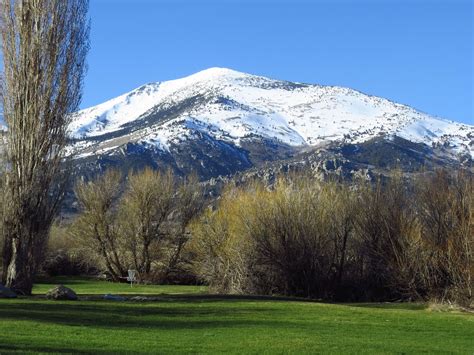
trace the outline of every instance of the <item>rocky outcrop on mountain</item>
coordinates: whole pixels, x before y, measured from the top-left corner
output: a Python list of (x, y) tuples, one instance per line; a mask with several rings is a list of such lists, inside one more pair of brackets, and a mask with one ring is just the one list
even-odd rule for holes
[(351, 171), (385, 169), (395, 166), (411, 170), (426, 166), (442, 166), (456, 161), (465, 166), (471, 165), (474, 148), (474, 127), (430, 116), (407, 106), (345, 88), (286, 82), (247, 74), (223, 68), (212, 68), (182, 79), (149, 84), (105, 103), (79, 112), (74, 115), (71, 131), (73, 138), (69, 150), (77, 154), (74, 163), (77, 175), (90, 176), (112, 166), (126, 171), (147, 166), (164, 169), (171, 168), (182, 176), (194, 171), (204, 180), (238, 174), (248, 170), (263, 168), (274, 163), (295, 166), (300, 159), (321, 174), (337, 172), (342, 176), (352, 175)]

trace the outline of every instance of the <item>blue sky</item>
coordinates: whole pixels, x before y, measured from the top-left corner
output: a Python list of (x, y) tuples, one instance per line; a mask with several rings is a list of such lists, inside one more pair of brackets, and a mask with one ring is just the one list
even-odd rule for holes
[(86, 80), (82, 108), (94, 105), (129, 91), (145, 83), (179, 78), (210, 67), (218, 66), (279, 79), (321, 84), (345, 86), (410, 105), (427, 113), (467, 123), (474, 124), (473, 81), (473, 5), (471, 0), (278, 0), (188, 0), (91, 0), (90, 13), (92, 24), (88, 74)]

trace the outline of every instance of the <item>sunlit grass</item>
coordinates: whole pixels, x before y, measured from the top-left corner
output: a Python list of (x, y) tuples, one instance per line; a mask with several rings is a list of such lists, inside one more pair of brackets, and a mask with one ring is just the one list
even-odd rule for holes
[(44, 294), (50, 289), (59, 284), (61, 284), (72, 289), (79, 295), (92, 295), (115, 294), (125, 295), (138, 294), (148, 295), (169, 294), (188, 294), (203, 293), (207, 292), (207, 286), (197, 286), (155, 285), (148, 285), (134, 284), (132, 288), (129, 283), (120, 283), (104, 281), (90, 278), (76, 278), (57, 277), (37, 284), (36, 283), (33, 289), (33, 294), (37, 295)]
[[(0, 300), (0, 354), (12, 352), (77, 353), (113, 354), (120, 353), (296, 353), (420, 353), (455, 353), (472, 354), (474, 350), (474, 316), (461, 313), (431, 312), (423, 304), (373, 304), (341, 305), (299, 301), (262, 298), (247, 299), (228, 297), (219, 298), (195, 295), (206, 289), (175, 286), (143, 286), (143, 293), (179, 293), (179, 296), (163, 296), (159, 302), (68, 301), (49, 301), (40, 297)], [(81, 294), (125, 293), (129, 286), (81, 279), (62, 280)], [(37, 285), (35, 293), (41, 293), (52, 285)], [(194, 294), (184, 295), (187, 289)]]

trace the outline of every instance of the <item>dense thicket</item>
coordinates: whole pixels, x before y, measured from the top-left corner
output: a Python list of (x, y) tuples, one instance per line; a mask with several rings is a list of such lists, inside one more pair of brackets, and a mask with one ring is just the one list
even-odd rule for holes
[[(195, 178), (179, 181), (171, 174), (145, 170), (140, 173), (130, 173), (124, 184), (119, 173), (111, 170), (94, 181), (79, 183), (75, 191), (82, 211), (68, 230), (69, 250), (73, 250), (75, 256), (69, 259), (53, 258), (57, 265), (67, 261), (64, 267), (75, 265), (75, 269), (92, 266), (107, 271), (113, 279), (120, 280), (130, 268), (138, 270), (143, 280), (161, 281), (192, 274), (210, 285), (213, 291), (223, 293), (276, 294), (346, 301), (367, 300), (373, 301), (402, 299), (451, 301), (466, 305), (472, 304), (474, 261), (474, 187), (472, 175), (461, 171), (454, 173), (440, 170), (434, 173), (420, 173), (417, 179), (407, 179), (400, 173), (376, 183), (364, 181), (351, 183), (323, 182), (304, 176), (281, 177), (271, 188), (257, 181), (242, 187), (229, 186), (217, 201), (216, 206), (203, 209), (203, 194)], [(64, 249), (57, 240), (59, 251)]]
[(271, 190), (258, 183), (242, 188), (229, 188), (222, 197), (216, 211), (207, 210), (193, 225), (193, 237), (189, 246), (194, 255), (194, 269), (215, 291), (229, 293), (283, 294), (330, 299), (353, 300), (429, 299), (451, 300), (466, 304), (472, 302), (474, 262), (473, 254), (474, 240), (474, 198), (472, 177), (462, 172), (454, 174), (439, 171), (434, 174), (421, 175), (415, 182), (405, 181), (398, 175), (383, 183), (372, 184), (362, 183), (350, 185), (331, 182), (322, 183), (306, 178), (280, 179)]
[(195, 176), (180, 181), (169, 171), (164, 173), (145, 168), (142, 172), (129, 174), (123, 185), (121, 173), (112, 170), (93, 181), (77, 183), (76, 194), (81, 211), (70, 227), (68, 233), (89, 252), (89, 261), (107, 272), (112, 279), (119, 280), (127, 275), (129, 268), (137, 271), (141, 281), (162, 281), (180, 277), (186, 260), (183, 249), (189, 238), (187, 227), (192, 218), (200, 212), (203, 202), (202, 191)]

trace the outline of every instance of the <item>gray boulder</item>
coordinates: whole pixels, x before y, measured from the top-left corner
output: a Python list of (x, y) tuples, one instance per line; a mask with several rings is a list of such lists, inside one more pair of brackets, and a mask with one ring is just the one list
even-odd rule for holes
[(148, 297), (142, 296), (135, 296), (130, 299), (130, 300), (136, 302), (141, 302), (148, 301)]
[(103, 298), (104, 300), (115, 301), (126, 301), (127, 299), (127, 298), (122, 296), (109, 294), (105, 294)]
[(78, 298), (76, 294), (73, 290), (62, 285), (60, 285), (50, 290), (46, 293), (46, 297), (49, 299), (56, 300), (77, 300)]
[(1, 284), (0, 285), (0, 298), (16, 298), (17, 296), (15, 292), (14, 292), (10, 289), (6, 287)]
[(143, 296), (137, 296), (133, 297), (129, 300), (136, 302), (145, 302), (158, 301), (162, 301), (163, 299), (163, 297)]

